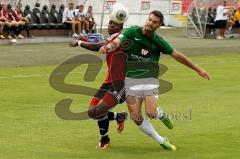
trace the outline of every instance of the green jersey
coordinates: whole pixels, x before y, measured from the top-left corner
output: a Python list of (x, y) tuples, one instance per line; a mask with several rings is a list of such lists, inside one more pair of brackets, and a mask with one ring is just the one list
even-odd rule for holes
[(125, 29), (118, 37), (118, 39), (122, 41), (121, 46), (120, 46), (125, 53), (127, 53), (128, 57), (127, 64), (126, 76), (128, 77), (135, 78), (158, 78), (159, 74), (159, 68), (158, 64), (161, 52), (165, 54), (172, 54), (173, 52), (173, 47), (168, 44), (165, 40), (154, 32), (152, 36), (147, 36), (143, 34), (143, 27), (133, 26), (132, 27)]

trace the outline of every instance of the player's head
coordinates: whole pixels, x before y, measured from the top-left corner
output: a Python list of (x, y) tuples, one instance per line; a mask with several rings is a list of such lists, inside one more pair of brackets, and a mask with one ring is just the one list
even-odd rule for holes
[(144, 30), (149, 32), (153, 32), (158, 28), (164, 24), (164, 17), (162, 13), (159, 11), (155, 10), (150, 13), (148, 18), (145, 23)]
[(91, 5), (89, 6), (88, 7), (88, 12), (92, 12), (93, 8)]
[(226, 6), (227, 5), (227, 1), (223, 1), (223, 6)]
[(113, 21), (114, 20), (109, 20), (108, 27), (108, 33), (111, 35), (115, 33), (121, 32), (121, 31), (123, 28), (123, 23), (121, 24), (119, 24)]
[(16, 10), (21, 11), (22, 7), (22, 4), (20, 3), (19, 2), (16, 6)]
[(74, 6), (74, 3), (70, 2), (69, 5), (69, 9), (72, 10), (73, 10)]
[(2, 4), (2, 9), (3, 11), (7, 11), (7, 5), (6, 4)]
[(79, 6), (79, 12), (82, 12), (84, 9), (84, 5), (82, 4), (80, 5)]

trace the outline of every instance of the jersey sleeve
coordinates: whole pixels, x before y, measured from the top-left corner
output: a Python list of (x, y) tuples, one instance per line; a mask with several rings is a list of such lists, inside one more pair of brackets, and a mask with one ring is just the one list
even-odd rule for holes
[(106, 39), (107, 42), (111, 42), (115, 39), (120, 35), (120, 33), (116, 33), (114, 34), (110, 37)]
[(122, 41), (132, 37), (132, 36), (134, 32), (134, 31), (133, 27), (129, 27), (129, 28), (124, 29), (120, 35), (119, 34), (118, 39)]
[(164, 39), (160, 37), (160, 41), (161, 51), (163, 54), (167, 54), (170, 55), (174, 52), (174, 48), (166, 41)]

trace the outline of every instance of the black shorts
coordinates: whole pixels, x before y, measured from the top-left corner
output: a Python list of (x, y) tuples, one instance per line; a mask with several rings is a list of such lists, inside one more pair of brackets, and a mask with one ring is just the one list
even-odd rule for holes
[(116, 83), (114, 87), (113, 83), (103, 83), (99, 90), (98, 90), (94, 96), (94, 98), (101, 99), (103, 98), (106, 93), (108, 93), (114, 96), (119, 104), (123, 103), (125, 100), (125, 94), (124, 81), (121, 81), (121, 84)]
[(69, 22), (64, 22), (63, 24), (65, 28), (71, 28), (72, 24)]
[(239, 28), (240, 28), (240, 21), (235, 21), (234, 27)]
[(221, 29), (226, 28), (227, 24), (227, 20), (218, 20), (214, 22), (215, 28)]

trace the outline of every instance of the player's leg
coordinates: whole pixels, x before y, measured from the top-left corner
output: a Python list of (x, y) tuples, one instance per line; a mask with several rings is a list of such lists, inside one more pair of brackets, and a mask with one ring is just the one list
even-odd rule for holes
[(17, 33), (18, 27), (18, 23), (15, 21), (11, 21), (11, 29), (13, 37), (14, 37), (18, 36), (16, 35)]
[[(175, 150), (175, 146), (174, 148), (166, 139), (159, 135), (152, 125), (148, 120), (143, 118), (141, 112), (142, 99), (140, 98), (144, 98), (145, 93), (144, 90), (144, 86), (143, 84), (147, 81), (144, 79), (140, 79), (126, 78), (125, 81), (125, 86), (127, 99), (127, 103), (129, 111), (131, 115), (132, 120), (138, 125), (140, 130), (144, 133), (148, 135), (154, 139), (163, 146), (170, 146), (171, 150)], [(156, 106), (155, 109), (153, 107), (151, 111), (156, 113)]]
[(6, 21), (5, 24), (7, 32), (7, 37), (8, 39), (12, 39), (11, 32), (12, 29), (11, 22)]
[[(108, 147), (110, 143), (110, 139), (108, 135), (109, 121), (110, 120), (116, 120), (119, 124), (120, 120), (123, 124), (127, 117), (125, 112), (118, 113), (114, 112), (108, 112), (100, 114), (99, 114), (94, 117), (94, 118), (98, 120), (98, 125), (101, 136), (100, 142), (99, 143), (98, 148), (103, 149), (109, 148)], [(89, 107), (89, 112), (96, 109), (101, 111), (102, 105), (111, 105), (111, 103), (114, 103), (115, 106), (118, 102), (117, 102), (115, 97), (112, 97), (112, 95), (106, 92), (112, 89), (111, 84), (104, 83), (101, 88), (96, 94), (94, 98), (93, 98)], [(122, 131), (123, 127), (121, 130)]]
[(0, 21), (0, 39), (4, 39), (6, 38), (2, 35), (3, 29), (5, 25), (5, 23)]
[(16, 32), (17, 30), (16, 35), (18, 37), (15, 37), (21, 39), (25, 38), (21, 35), (21, 31), (22, 31), (25, 24), (25, 22), (23, 21), (19, 21), (17, 22), (18, 26)]
[(168, 117), (166, 113), (162, 112), (164, 111), (162, 110), (158, 107), (157, 108), (158, 96), (156, 95), (153, 96), (149, 95), (145, 97), (145, 109), (147, 116), (151, 119), (160, 119), (169, 129), (173, 129), (173, 121)]
[(70, 21), (65, 21), (64, 23), (68, 25), (69, 26), (70, 24), (72, 32), (72, 37), (77, 38), (78, 36), (76, 33), (76, 21), (74, 20)]
[(89, 21), (85, 20), (84, 19), (85, 27), (85, 33), (87, 33), (88, 35), (89, 31)]

